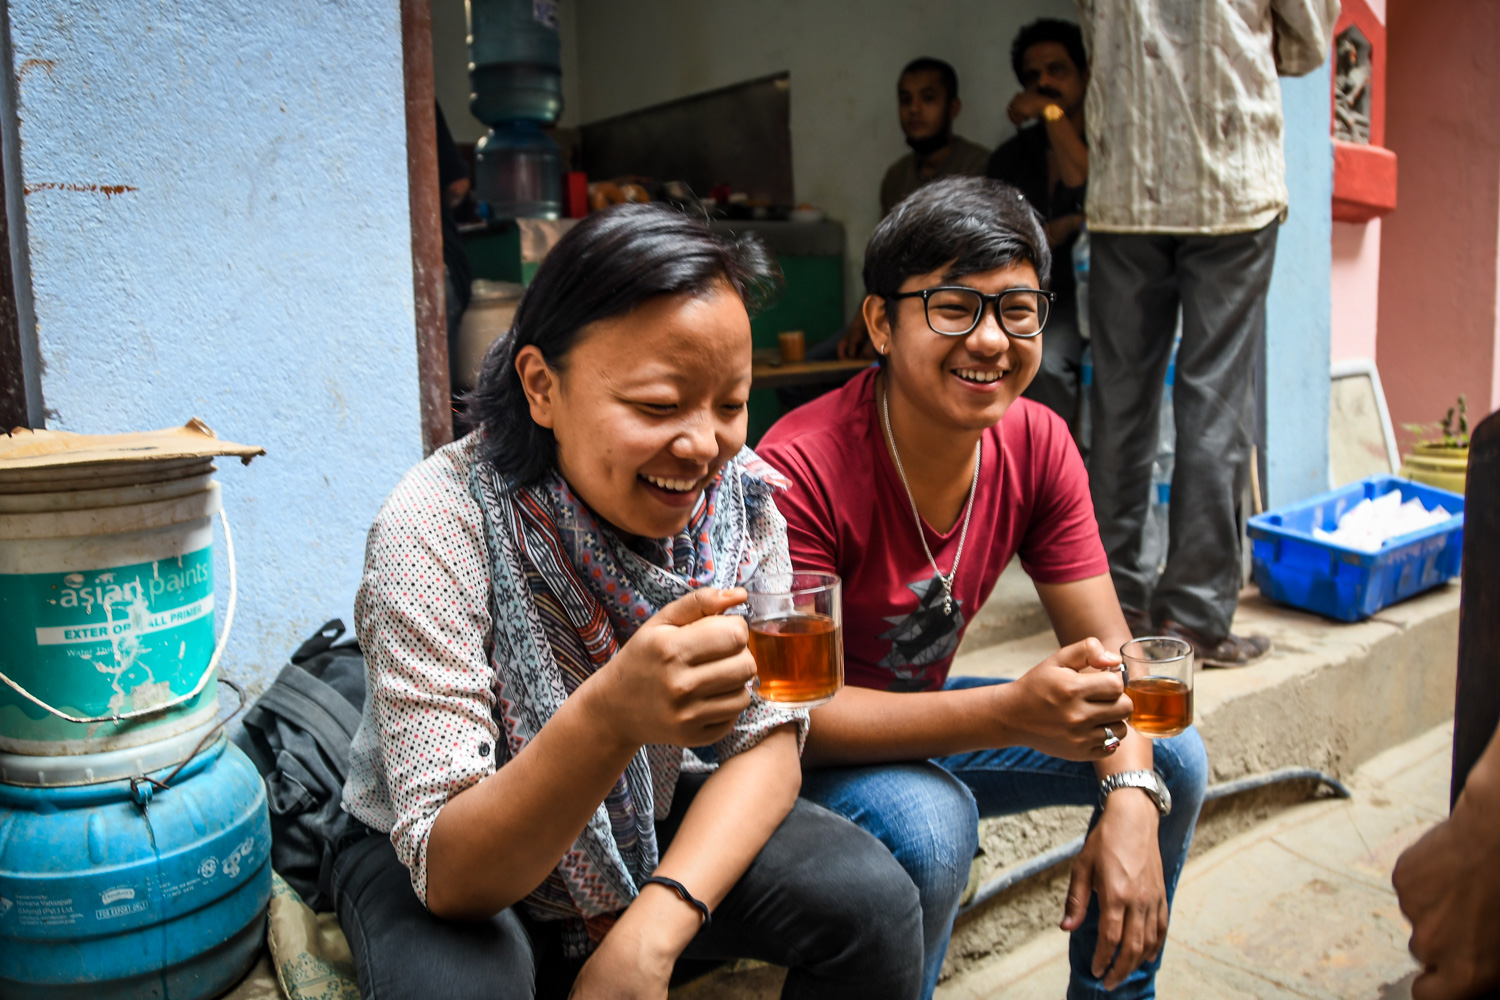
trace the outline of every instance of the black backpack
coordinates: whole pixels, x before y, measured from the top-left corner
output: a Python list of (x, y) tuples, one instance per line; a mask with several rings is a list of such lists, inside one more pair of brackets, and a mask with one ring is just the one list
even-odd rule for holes
[(350, 743), (360, 722), (366, 691), (365, 661), (356, 641), (336, 643), (346, 630), (342, 621), (334, 618), (300, 646), (274, 682), (245, 714), (242, 731), (233, 738), (258, 769), (266, 784), (272, 836), (272, 866), (315, 912), (332, 909), (330, 869), (336, 852), (347, 841), (364, 833), (363, 825), (342, 810), (342, 790), (348, 774)]

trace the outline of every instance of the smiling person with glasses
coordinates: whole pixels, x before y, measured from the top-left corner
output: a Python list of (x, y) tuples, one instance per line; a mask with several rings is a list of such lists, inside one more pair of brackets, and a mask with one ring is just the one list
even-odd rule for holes
[[(1075, 862), (1062, 927), (1073, 933), (1070, 997), (1151, 996), (1166, 932), (1168, 909), (1205, 790), (1207, 761), (1196, 730), (1152, 744), (1125, 724), (1130, 712), (1115, 651), (1131, 638), (1112, 584), (1081, 460), (1061, 417), (1020, 395), (1038, 371), (1052, 293), (1046, 290), (1051, 260), (1041, 222), (1017, 189), (988, 179), (937, 180), (907, 198), (878, 226), (866, 249), (864, 313), (881, 365), (777, 422), (756, 450), (793, 483), (779, 498), (794, 567), (842, 576), (846, 688), (812, 714), (801, 794), (857, 822), (882, 841), (916, 884), (923, 908), (924, 996), (933, 992), (977, 843), (977, 819), (1052, 805), (1097, 805), (1083, 851)], [(1062, 648), (1013, 683), (948, 675), (963, 632), (1016, 554), (1035, 584)]]

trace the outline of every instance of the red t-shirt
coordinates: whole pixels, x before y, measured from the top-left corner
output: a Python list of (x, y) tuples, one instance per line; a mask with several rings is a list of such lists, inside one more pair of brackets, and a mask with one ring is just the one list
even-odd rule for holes
[[(952, 614), (944, 615), (943, 590), (919, 541), (908, 497), (883, 441), (874, 370), (862, 373), (843, 387), (787, 414), (769, 430), (755, 451), (790, 480), (791, 489), (777, 494), (777, 506), (787, 518), (791, 560), (796, 569), (837, 573), (843, 580), (843, 625), (846, 683), (897, 692), (940, 689), (967, 624), (989, 596), (1001, 572), (1018, 552), (1030, 578), (1043, 583), (1072, 582), (1109, 572), (1090, 497), (1087, 473), (1064, 422), (1048, 408), (1023, 398), (1014, 402), (1001, 422), (982, 434), (981, 469), (968, 536), (953, 591)], [(938, 566), (946, 573), (952, 566), (963, 524), (962, 513), (949, 532), (943, 535), (922, 524)]]

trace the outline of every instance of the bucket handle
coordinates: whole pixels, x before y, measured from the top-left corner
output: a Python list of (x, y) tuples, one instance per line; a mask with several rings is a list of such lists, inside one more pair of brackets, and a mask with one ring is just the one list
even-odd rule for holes
[(92, 717), (79, 717), (64, 712), (41, 700), (1, 671), (0, 680), (26, 699), (54, 716), (72, 723), (85, 724), (116, 723), (165, 711), (195, 698), (203, 691), (216, 669), (232, 628), (237, 595), (235, 554), (232, 536), (225, 512), (221, 506), (217, 512), (223, 528), (229, 565), (229, 593), (223, 628), (207, 666), (192, 690), (160, 704), (117, 714)]

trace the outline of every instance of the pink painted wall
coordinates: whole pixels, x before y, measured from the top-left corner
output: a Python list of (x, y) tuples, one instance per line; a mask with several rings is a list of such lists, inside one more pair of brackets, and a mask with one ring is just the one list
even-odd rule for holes
[(1497, 294), (1500, 290), (1500, 60), (1495, 59), (1494, 40), (1500, 37), (1500, 4), (1467, 0), (1388, 0), (1386, 145), (1398, 155), (1400, 166), (1398, 208), (1383, 220), (1379, 269), (1377, 357), (1393, 420), (1404, 445), (1411, 439), (1401, 424), (1437, 420), (1459, 393), (1467, 393), (1472, 423), (1500, 405), (1500, 327), (1497, 323)]
[(1332, 222), (1331, 298), (1332, 302), (1331, 359), (1336, 362), (1356, 358), (1377, 359), (1377, 338), (1382, 220), (1377, 218), (1367, 223)]

